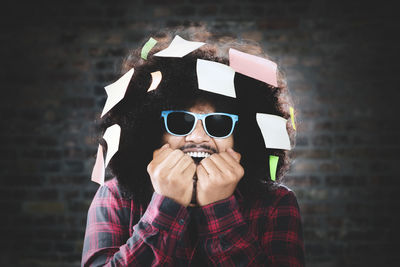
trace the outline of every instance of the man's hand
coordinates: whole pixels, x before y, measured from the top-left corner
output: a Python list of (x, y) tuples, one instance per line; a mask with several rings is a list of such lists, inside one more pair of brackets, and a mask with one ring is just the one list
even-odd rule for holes
[(185, 154), (180, 150), (174, 150), (170, 148), (169, 144), (166, 144), (153, 153), (153, 160), (148, 164), (147, 169), (148, 173), (149, 173), (154, 190), (159, 194), (170, 198), (182, 205), (187, 207), (191, 201), (193, 188), (193, 177), (196, 171), (196, 166), (193, 160), (190, 156)]
[(240, 163), (241, 155), (230, 148), (226, 152), (216, 153), (207, 158), (203, 159), (197, 167), (197, 200), (199, 205), (202, 206), (230, 197), (233, 193), (238, 183), (244, 174), (244, 170)]

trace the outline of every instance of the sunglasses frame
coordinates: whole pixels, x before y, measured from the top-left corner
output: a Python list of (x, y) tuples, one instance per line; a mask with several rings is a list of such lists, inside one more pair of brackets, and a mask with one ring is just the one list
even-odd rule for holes
[[(195, 128), (199, 119), (200, 120), (202, 121), (203, 128), (207, 135), (213, 138), (226, 138), (230, 136), (233, 132), (236, 124), (238, 121), (238, 115), (226, 113), (218, 113), (220, 112), (213, 113), (209, 113), (203, 114), (195, 113), (183, 110), (167, 110), (161, 112), (161, 116), (164, 120), (164, 123), (166, 131), (170, 134), (176, 136), (186, 136), (191, 134)], [(192, 115), (195, 119), (192, 129), (186, 134), (179, 135), (179, 134), (172, 133), (169, 129), (167, 123), (167, 119), (168, 115), (173, 112), (180, 112)], [(225, 115), (231, 118), (232, 120), (232, 126), (230, 132), (226, 135), (222, 137), (218, 137), (211, 135), (208, 131), (206, 126), (205, 119), (207, 117), (211, 115)]]

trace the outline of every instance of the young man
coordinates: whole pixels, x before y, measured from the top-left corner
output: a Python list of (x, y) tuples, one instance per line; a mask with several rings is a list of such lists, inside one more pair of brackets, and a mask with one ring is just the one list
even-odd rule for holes
[[(140, 51), (132, 52), (123, 65), (124, 73), (133, 67), (135, 71), (122, 101), (109, 111), (103, 121), (104, 129), (117, 122), (121, 128), (119, 149), (110, 162), (110, 167), (115, 177), (100, 187), (94, 198), (89, 210), (81, 266), (304, 266), (304, 249), (300, 214), (295, 195), (291, 190), (279, 183), (280, 178), (288, 166), (288, 155), (283, 149), (266, 149), (263, 138), (256, 121), (256, 113), (274, 114), (288, 119), (287, 90), (283, 77), (278, 74), (278, 86), (272, 86), (236, 72), (234, 79), (236, 98), (199, 89), (196, 62), (200, 59), (228, 64), (227, 50), (222, 45), (209, 43), (180, 58), (153, 56), (157, 52), (163, 50), (170, 43), (172, 36), (166, 35), (161, 37), (146, 61), (139, 58)], [(279, 155), (278, 176), (274, 182), (269, 176), (268, 155)], [(152, 80), (150, 73), (162, 72), (162, 79), (155, 90), (148, 91)], [(245, 52), (250, 51), (259, 55), (253, 46), (229, 43), (226, 48), (234, 46)], [(189, 40), (193, 40), (194, 36), (184, 36)], [(289, 136), (293, 139), (293, 131), (289, 130)]]

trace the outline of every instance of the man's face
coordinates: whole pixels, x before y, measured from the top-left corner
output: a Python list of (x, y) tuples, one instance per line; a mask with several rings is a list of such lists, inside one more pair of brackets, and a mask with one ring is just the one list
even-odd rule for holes
[[(228, 137), (224, 138), (214, 138), (209, 136), (205, 131), (202, 124), (202, 120), (198, 120), (194, 130), (190, 134), (186, 136), (175, 136), (168, 133), (165, 133), (163, 137), (163, 144), (168, 143), (172, 149), (181, 149), (185, 153), (189, 154), (194, 159), (196, 163), (200, 162), (204, 157), (207, 157), (214, 153), (218, 153), (226, 151), (229, 148), (233, 148), (234, 143), (233, 134)], [(197, 104), (189, 109), (190, 112), (202, 114), (215, 112), (215, 109), (211, 105), (207, 104)]]

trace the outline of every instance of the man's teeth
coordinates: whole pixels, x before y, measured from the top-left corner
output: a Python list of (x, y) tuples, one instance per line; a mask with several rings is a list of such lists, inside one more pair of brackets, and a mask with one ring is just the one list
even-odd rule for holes
[(212, 154), (210, 154), (206, 152), (187, 152), (186, 154), (194, 158), (205, 158), (210, 156)]

